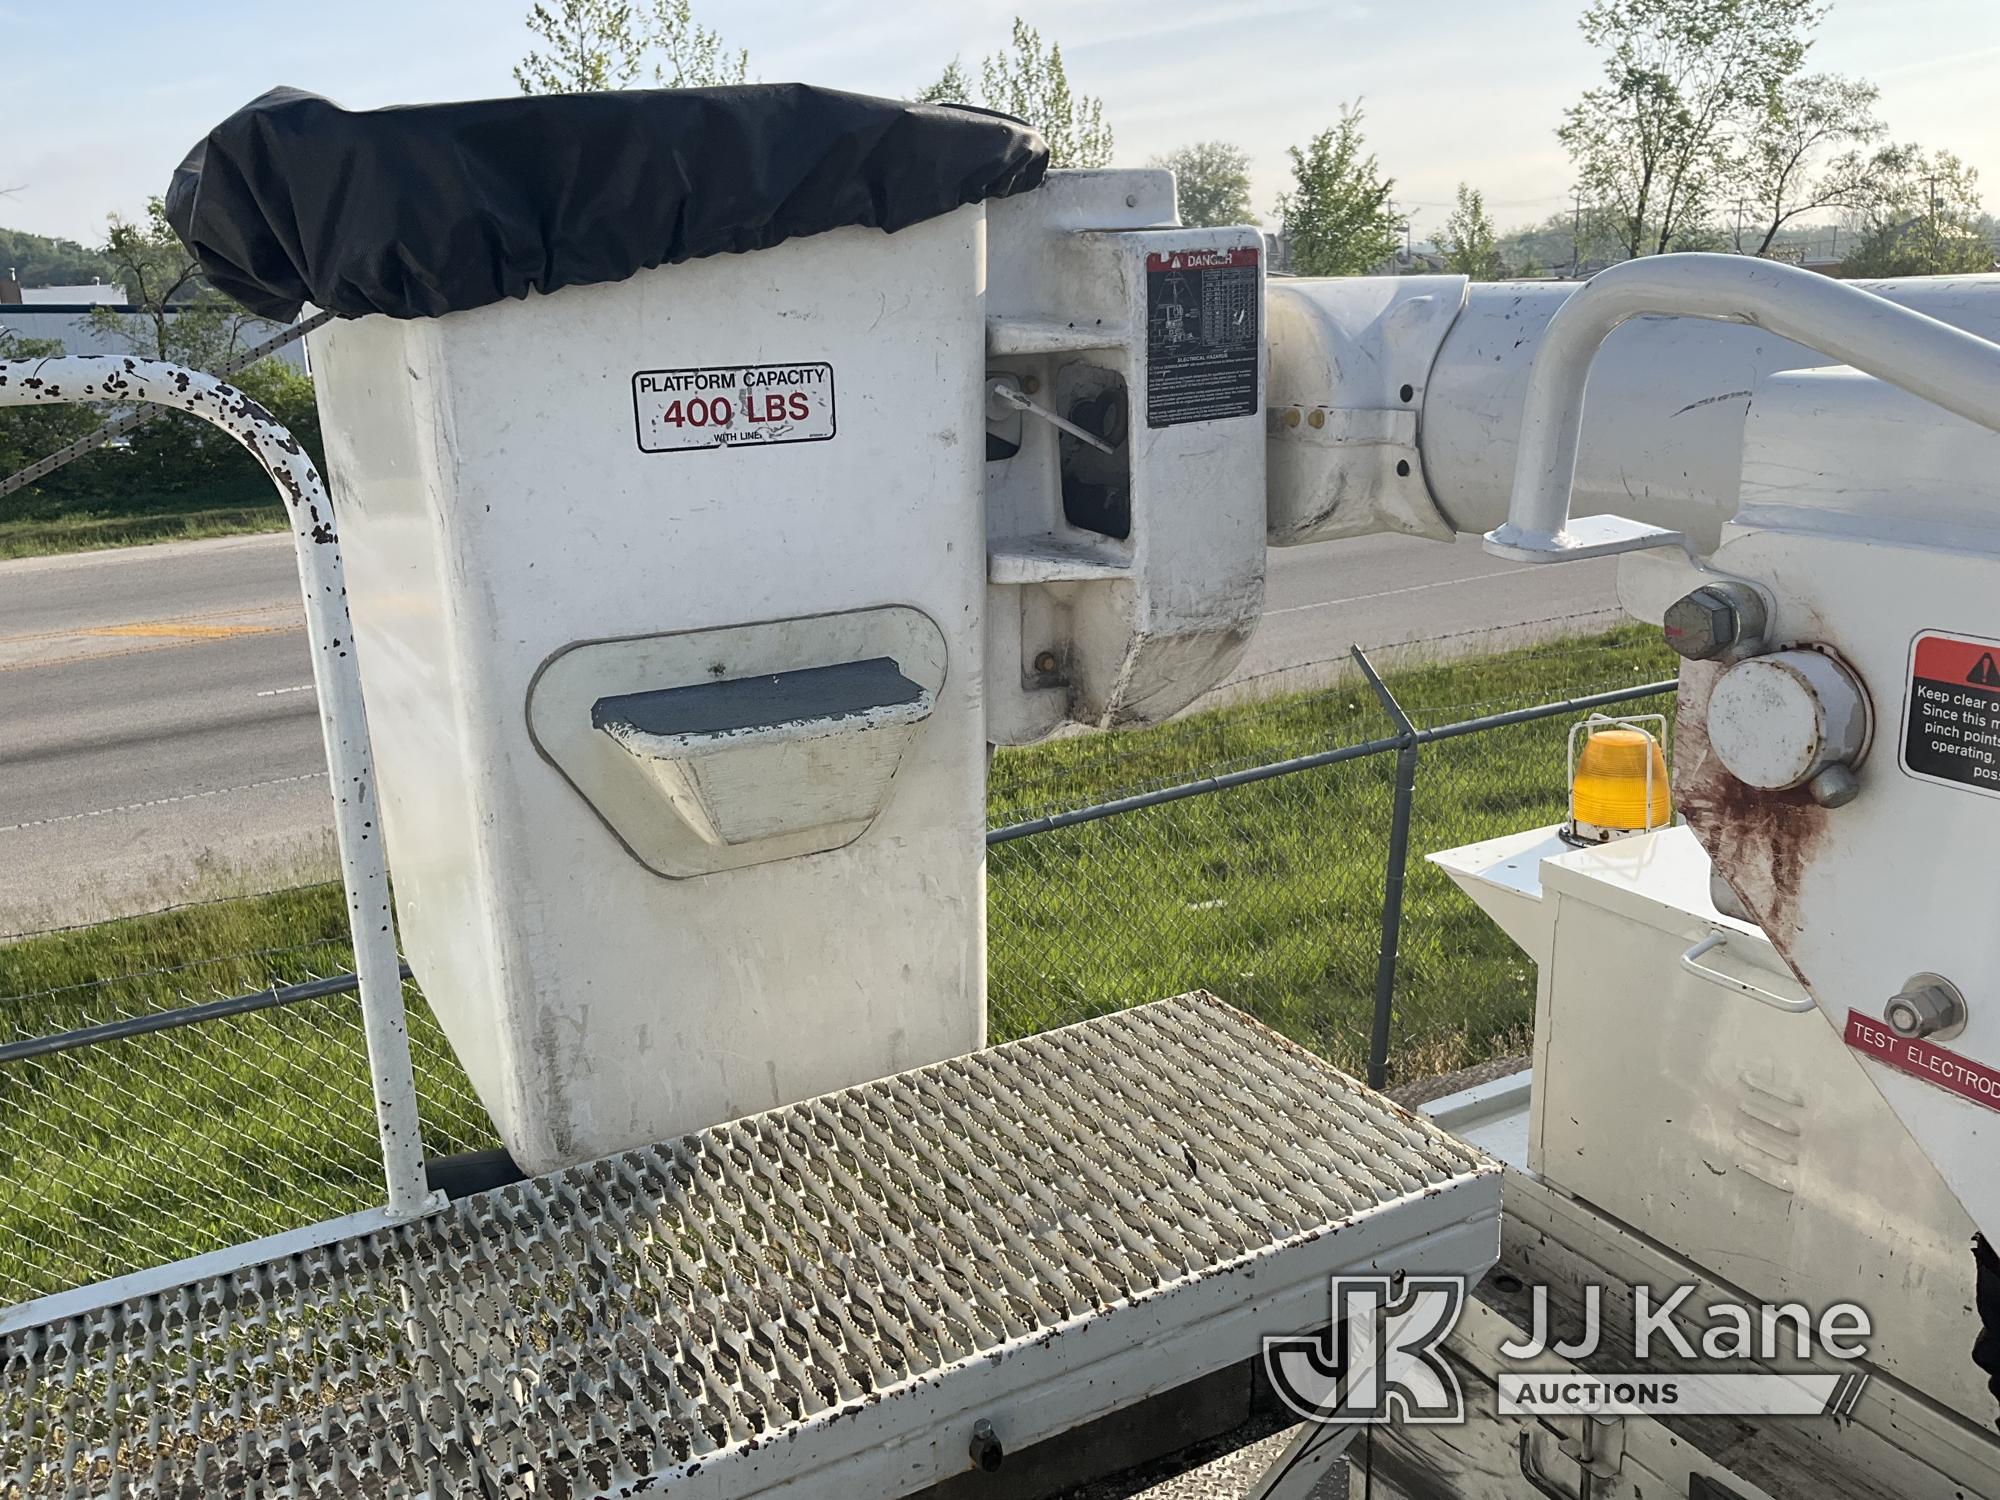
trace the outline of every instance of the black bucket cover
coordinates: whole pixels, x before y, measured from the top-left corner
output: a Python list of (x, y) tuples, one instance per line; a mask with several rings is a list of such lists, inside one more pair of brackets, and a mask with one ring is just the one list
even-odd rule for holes
[(348, 111), (317, 95), (277, 88), (230, 116), (190, 152), (167, 192), (167, 216), (213, 285), (262, 316), (289, 322), (306, 302), (345, 316), (429, 317), (570, 286), (616, 281), (653, 266), (721, 253), (751, 251), (842, 226), (868, 226), (892, 232), (973, 203), (1037, 188), (1047, 168), (1048, 149), (1034, 129), (1006, 115), (959, 106), (911, 104), (797, 84), (760, 84), (685, 90), (622, 91)]

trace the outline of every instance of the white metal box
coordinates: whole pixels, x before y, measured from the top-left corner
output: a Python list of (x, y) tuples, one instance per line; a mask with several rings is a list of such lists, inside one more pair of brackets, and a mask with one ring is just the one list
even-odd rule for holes
[(1544, 828), (1433, 856), (1540, 966), (1528, 1165), (1540, 1177), (1757, 1298), (1821, 1308), (1857, 1298), (1872, 1316), (1869, 1362), (1979, 1423), (1989, 1420), (1991, 1401), (1971, 1360), (1972, 1224), (1947, 1185), (1836, 1033), (1812, 1010), (1786, 1011), (1778, 1005), (1810, 1003), (1761, 930), (1717, 912), (1708, 895), (1711, 864), (1689, 828), (1678, 827), (1575, 850)]
[(401, 931), (412, 967), (513, 1155), (541, 1171), (968, 1051), (984, 1042), (982, 626), (986, 585), (983, 499), (985, 211), (973, 205), (897, 233), (850, 228), (432, 320), (337, 322), (314, 336), (313, 351), (380, 777)]

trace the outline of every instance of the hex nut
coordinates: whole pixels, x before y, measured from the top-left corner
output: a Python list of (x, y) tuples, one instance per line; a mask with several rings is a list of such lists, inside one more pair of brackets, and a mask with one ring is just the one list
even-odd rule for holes
[(1883, 1016), (1891, 1031), (1901, 1038), (1914, 1040), (1954, 1031), (1963, 1026), (1966, 1016), (1965, 1002), (1957, 988), (1937, 975), (1922, 974), (1913, 977), (1902, 990), (1887, 1002)]
[(1706, 585), (1684, 596), (1668, 608), (1662, 621), (1666, 642), (1682, 657), (1689, 660), (1709, 660), (1721, 655), (1738, 639), (1741, 632), (1738, 613), (1734, 603), (1718, 589)]
[(1004, 1459), (1004, 1449), (989, 1419), (981, 1418), (974, 1424), (968, 1453), (976, 1467), (983, 1472), (994, 1472), (1000, 1468)]

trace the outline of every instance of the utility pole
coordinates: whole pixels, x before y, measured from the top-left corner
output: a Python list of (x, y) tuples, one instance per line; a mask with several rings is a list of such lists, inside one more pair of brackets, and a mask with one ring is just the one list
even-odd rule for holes
[(1573, 205), (1572, 234), (1572, 256), (1569, 275), (1572, 280), (1576, 279), (1579, 273), (1580, 257), (1580, 234), (1582, 190), (1578, 185), (1572, 189)]
[(1938, 178), (1934, 173), (1925, 178), (1927, 188), (1929, 209), (1929, 229), (1927, 251), (1929, 259), (1929, 269), (1933, 274), (1939, 270), (1942, 257), (1939, 227)]

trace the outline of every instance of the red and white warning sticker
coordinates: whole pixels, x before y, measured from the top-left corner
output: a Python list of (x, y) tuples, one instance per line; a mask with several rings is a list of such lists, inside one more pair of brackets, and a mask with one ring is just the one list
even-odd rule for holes
[(1846, 1044), (1865, 1056), (1993, 1110), (2000, 1111), (2000, 1072), (1945, 1048), (1923, 1041), (1898, 1037), (1882, 1022), (1850, 1010), (1845, 1035)]
[(825, 441), (836, 436), (834, 371), (828, 362), (639, 371), (633, 375), (633, 395), (638, 445), (643, 452), (656, 453), (751, 445)]
[(1913, 641), (1900, 757), (1904, 770), (1914, 777), (2000, 796), (2000, 641), (1923, 631)]

